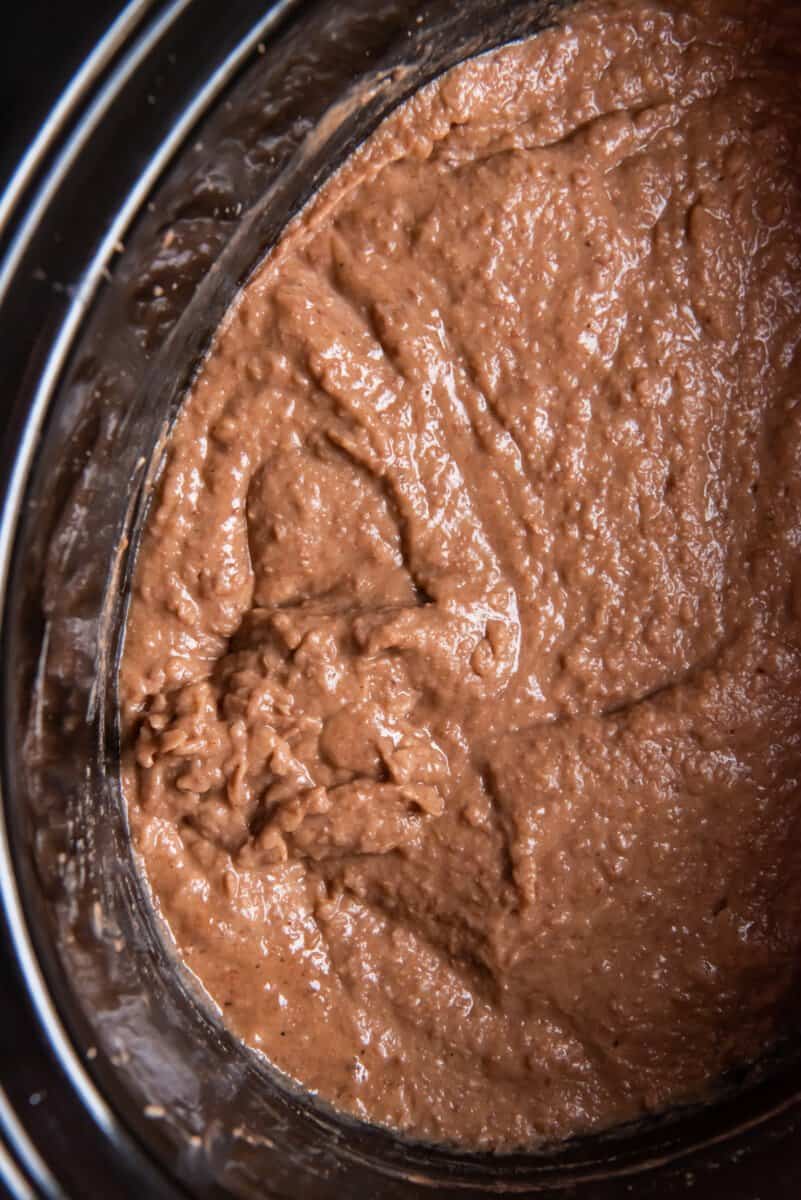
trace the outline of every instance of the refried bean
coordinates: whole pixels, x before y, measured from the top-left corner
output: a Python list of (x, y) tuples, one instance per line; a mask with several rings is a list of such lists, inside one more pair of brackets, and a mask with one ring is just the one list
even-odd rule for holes
[(757, 0), (605, 0), (566, 11), (553, 29), (461, 64), (399, 107), (305, 208), (246, 285), (218, 333), (178, 418), (138, 555), (121, 674), (123, 773), (135, 846), (175, 945), (237, 1035), (306, 1088), (348, 1113), (421, 1137), (487, 1149), (538, 1144), (709, 1095), (732, 1067), (755, 1060), (794, 1026), (801, 924), (801, 9)]

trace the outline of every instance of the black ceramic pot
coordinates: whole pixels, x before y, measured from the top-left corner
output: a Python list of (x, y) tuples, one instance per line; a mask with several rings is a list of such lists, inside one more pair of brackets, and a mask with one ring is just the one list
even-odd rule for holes
[(464, 57), (543, 26), (554, 13), (540, 0), (279, 0), (132, 0), (60, 103), (1, 203), (0, 370), (8, 421), (0, 550), (2, 609), (2, 814), (0, 862), (5, 960), (0, 1044), (9, 1068), (0, 1093), (0, 1174), (18, 1195), (64, 1195), (76, 1200), (176, 1197), (406, 1198), (503, 1193), (611, 1200), (626, 1197), (780, 1200), (801, 1195), (801, 1070), (791, 1050), (715, 1105), (537, 1155), (479, 1156), (422, 1147), (340, 1117), (290, 1091), (228, 1035), (166, 954), (131, 857), (116, 770), (115, 667), (137, 525), (163, 440), (194, 366), (241, 282), (315, 188), (390, 109), (417, 86)]

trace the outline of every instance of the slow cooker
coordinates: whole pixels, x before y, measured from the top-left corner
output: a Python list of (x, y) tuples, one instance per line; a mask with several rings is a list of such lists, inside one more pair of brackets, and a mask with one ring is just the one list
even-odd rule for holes
[(2, 811), (0, 834), (3, 996), (0, 1176), (12, 1197), (303, 1197), (311, 1200), (507, 1194), (599, 1200), (692, 1196), (730, 1200), (780, 1200), (801, 1195), (801, 1061), (792, 1045), (742, 1077), (717, 1102), (537, 1153), (492, 1156), (426, 1147), (335, 1114), (287, 1085), (234, 1039), (168, 952), (133, 862), (118, 779), (115, 680), (129, 573), (150, 484), (186, 385), (235, 291), (314, 190), (395, 104), (456, 61), (547, 26), (559, 5), (538, 0), (227, 0), (130, 0), (52, 109), (0, 202), (1, 368), (7, 406), (0, 564), (2, 600)]

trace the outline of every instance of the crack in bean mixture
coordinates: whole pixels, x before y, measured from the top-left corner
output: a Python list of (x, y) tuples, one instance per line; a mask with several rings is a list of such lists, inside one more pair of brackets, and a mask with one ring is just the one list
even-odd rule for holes
[(460, 65), (394, 112), (289, 228), (234, 304), (182, 408), (138, 555), (121, 680), (125, 737), (123, 769), (135, 845), (178, 950), (240, 1038), (340, 1110), (425, 1138), (493, 1148), (538, 1144), (709, 1094), (729, 1068), (757, 1058), (793, 1025), (801, 919), (801, 12), (788, 3), (604, 1), (569, 11), (552, 30)]

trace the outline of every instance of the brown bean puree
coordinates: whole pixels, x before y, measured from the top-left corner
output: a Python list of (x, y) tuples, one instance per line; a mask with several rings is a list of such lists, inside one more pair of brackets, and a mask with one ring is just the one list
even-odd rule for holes
[(137, 564), (122, 673), (131, 827), (157, 902), (182, 954), (238, 1035), (284, 1071), (344, 1110), (428, 1138), (502, 1148), (596, 1128), (702, 1094), (728, 1067), (756, 1057), (789, 1026), (801, 935), (801, 22), (794, 7), (732, 0), (608, 2), (573, 10), (556, 29), (459, 66), (393, 114), (296, 221), (239, 297), (199, 374), (176, 426)]

